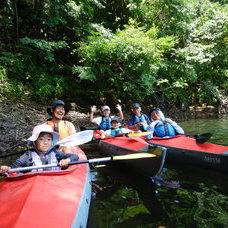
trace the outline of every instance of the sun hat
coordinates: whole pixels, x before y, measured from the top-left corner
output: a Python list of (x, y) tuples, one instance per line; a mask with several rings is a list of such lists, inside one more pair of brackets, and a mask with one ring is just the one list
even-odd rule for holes
[(132, 108), (138, 108), (142, 106), (138, 103), (134, 103), (133, 105), (132, 103)]
[(116, 117), (113, 117), (111, 120), (111, 124), (114, 120), (115, 121), (119, 123), (121, 123), (121, 122), (120, 118)]
[(41, 132), (42, 133), (48, 133), (52, 135), (53, 143), (54, 145), (59, 139), (59, 135), (58, 133), (53, 131), (52, 127), (46, 124), (41, 124), (36, 126), (33, 128), (32, 137), (31, 135), (28, 139), (28, 145), (32, 146), (34, 141), (35, 142), (39, 136)]
[(160, 108), (152, 108), (149, 113), (149, 118), (153, 121), (152, 117), (151, 119), (151, 114), (154, 112), (158, 112), (161, 119), (163, 122), (165, 119), (165, 117), (163, 113)]
[(152, 108), (150, 112), (151, 115), (153, 113), (151, 112), (157, 111), (158, 112), (162, 110), (159, 108)]
[(52, 115), (52, 110), (58, 105), (63, 105), (65, 110), (65, 115), (69, 112), (69, 108), (64, 101), (60, 100), (56, 100), (54, 101), (53, 101), (47, 109), (47, 113), (50, 115)]
[(104, 110), (110, 110), (110, 107), (108, 106), (102, 106), (101, 111), (102, 109), (102, 113)]

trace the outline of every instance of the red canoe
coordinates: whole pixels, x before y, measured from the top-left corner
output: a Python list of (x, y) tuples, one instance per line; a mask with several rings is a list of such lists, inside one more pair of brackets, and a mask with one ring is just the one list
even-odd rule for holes
[[(31, 228), (48, 228), (53, 227), (57, 228), (82, 227), (86, 227), (91, 197), (91, 187), (88, 164), (71, 165), (68, 169), (56, 171), (44, 171), (34, 172), (3, 178), (0, 182), (0, 227), (3, 228)], [(78, 147), (76, 153), (79, 155), (80, 160), (86, 160), (86, 157), (83, 151)]]
[(166, 150), (165, 148), (150, 146), (145, 140), (141, 139), (138, 137), (127, 137), (124, 136), (120, 137), (116, 137), (108, 138), (100, 140), (99, 145), (101, 152), (106, 155), (110, 156), (131, 154), (134, 153), (150, 153), (156, 155), (155, 157), (148, 158), (134, 159), (119, 161), (119, 163), (123, 163), (127, 165), (127, 166), (131, 166), (134, 170), (134, 171), (138, 171), (146, 175), (153, 176), (157, 175), (161, 170), (163, 166), (165, 159), (166, 154)]
[(154, 138), (150, 140), (145, 140), (153, 145), (163, 146), (167, 148), (167, 160), (172, 160), (184, 162), (189, 163), (198, 164), (198, 165), (212, 168), (223, 171), (228, 171), (228, 146), (218, 145), (206, 142), (204, 143), (197, 143), (195, 139), (188, 136), (178, 135), (178, 136), (167, 138)]

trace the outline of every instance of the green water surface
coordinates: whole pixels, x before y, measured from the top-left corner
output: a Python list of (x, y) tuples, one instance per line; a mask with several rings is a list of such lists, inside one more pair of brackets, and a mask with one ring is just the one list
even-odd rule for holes
[[(95, 183), (90, 221), (88, 227), (108, 228), (115, 227), (133, 228), (162, 227), (160, 228), (177, 227), (228, 227), (228, 174), (192, 165), (180, 164), (173, 164), (165, 163), (164, 169), (159, 176), (154, 178), (144, 177), (120, 168), (106, 166), (105, 168), (94, 168), (92, 173), (94, 183)], [(228, 115), (223, 116), (217, 116), (193, 119), (180, 123), (187, 133), (192, 134), (200, 134), (208, 132), (213, 134), (210, 142), (228, 146)]]

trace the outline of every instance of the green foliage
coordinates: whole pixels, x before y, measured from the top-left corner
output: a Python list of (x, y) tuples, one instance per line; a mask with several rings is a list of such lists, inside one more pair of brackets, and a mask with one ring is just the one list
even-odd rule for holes
[(130, 99), (140, 99), (147, 95), (151, 95), (154, 91), (153, 83), (155, 84), (157, 72), (164, 58), (164, 53), (169, 50), (174, 46), (175, 40), (173, 36), (158, 38), (157, 35), (157, 29), (154, 27), (148, 30), (142, 27), (136, 27), (132, 25), (114, 34), (103, 31), (97, 35), (89, 37), (87, 43), (80, 43), (80, 48), (78, 51), (84, 65), (79, 68), (74, 68), (82, 71), (79, 75), (80, 79), (95, 81), (96, 84), (91, 85), (101, 92), (104, 97), (108, 97), (110, 93), (115, 93), (115, 100), (124, 100), (123, 96), (123, 92), (125, 93), (126, 101)]
[[(104, 199), (104, 200), (99, 201), (96, 206), (97, 210), (97, 215), (99, 218), (99, 227), (114, 227), (114, 226), (122, 223), (141, 214), (142, 215), (148, 214), (150, 213), (139, 198), (137, 192), (136, 192), (132, 189), (121, 186), (120, 186), (116, 193), (109, 197)], [(106, 210), (106, 214), (105, 216), (101, 213)], [(112, 209), (114, 208), (115, 210)]]
[(11, 98), (21, 99), (23, 95), (23, 84), (19, 81), (13, 80), (9, 80), (7, 77), (6, 73), (6, 69), (0, 65), (0, 100), (2, 100), (7, 97), (13, 97)]
[[(227, 211), (228, 204), (227, 203), (227, 196), (219, 193), (212, 188), (210, 189), (201, 184), (199, 187), (201, 191), (190, 191), (182, 189), (176, 191), (175, 195), (174, 193), (175, 198), (172, 197), (172, 193), (170, 198), (166, 197), (162, 202), (163, 206), (167, 212), (169, 219), (169, 226), (176, 227), (185, 227), (187, 223), (195, 227), (223, 227), (227, 226), (228, 222)], [(161, 195), (167, 194), (169, 190), (166, 188), (164, 193)]]
[(54, 55), (54, 51), (57, 50), (62, 49), (66, 49), (68, 46), (66, 42), (64, 41), (53, 42), (49, 42), (45, 40), (29, 39), (31, 38), (26, 37), (19, 40), (22, 44), (21, 49), (30, 53), (28, 54), (34, 54), (32, 55), (38, 54), (42, 59), (43, 57), (45, 61), (46, 60), (50, 62), (54, 62), (55, 60)]
[(1, 37), (0, 48), (1, 52), (0, 64), (4, 70), (4, 75), (0, 80), (8, 83), (1, 84), (1, 95), (7, 93), (17, 97), (31, 96), (41, 100), (47, 100), (57, 96), (64, 98), (81, 100), (82, 96), (89, 103), (119, 102), (128, 103), (134, 101), (150, 103), (175, 105), (205, 103), (217, 103), (221, 97), (227, 97), (227, 62), (228, 6), (225, 0), (204, 1), (198, 0), (150, 0), (146, 1), (126, 0), (112, 0), (107, 2), (98, 0), (64, 0), (24, 1), (2, 0), (0, 4), (0, 27)]
[(177, 37), (178, 43), (176, 43), (175, 50), (159, 70), (155, 98), (171, 104), (186, 103), (216, 103), (219, 97), (225, 94), (224, 85), (226, 85), (227, 77), (225, 72), (227, 67), (227, 42), (228, 26), (227, 28), (228, 14), (227, 6), (216, 3), (211, 3), (210, 1), (188, 0), (174, 1), (176, 0), (166, 1), (134, 1), (130, 6), (132, 14), (139, 21), (149, 27), (152, 22), (158, 27), (160, 36), (167, 34), (173, 34)]

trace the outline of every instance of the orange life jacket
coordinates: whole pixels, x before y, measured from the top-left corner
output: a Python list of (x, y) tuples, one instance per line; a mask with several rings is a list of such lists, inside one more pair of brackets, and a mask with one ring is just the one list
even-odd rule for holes
[[(58, 132), (60, 136), (59, 140), (61, 140), (73, 133), (76, 130), (72, 129), (71, 130), (71, 126), (68, 121), (60, 120), (60, 121), (56, 123), (51, 120), (45, 122), (46, 124), (51, 126), (54, 131)], [(66, 153), (73, 153), (71, 152), (75, 150), (75, 147), (73, 146), (61, 146), (57, 149)]]
[(67, 121), (61, 120), (60, 121), (56, 123), (52, 121), (47, 121), (46, 124), (51, 126), (54, 131), (58, 132), (60, 136), (59, 140), (61, 140), (66, 137), (70, 135), (69, 132), (70, 128), (69, 130), (69, 124), (68, 126)]

